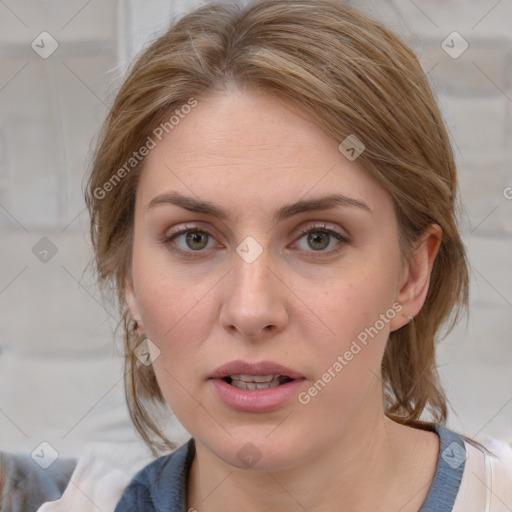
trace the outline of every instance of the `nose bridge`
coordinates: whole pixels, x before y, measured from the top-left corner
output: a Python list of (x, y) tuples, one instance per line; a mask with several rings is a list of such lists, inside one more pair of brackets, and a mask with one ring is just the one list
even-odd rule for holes
[(267, 247), (264, 247), (249, 237), (237, 246), (223, 308), (222, 321), (224, 327), (248, 337), (257, 337), (271, 330), (281, 330), (286, 320), (286, 311), (280, 283), (271, 269), (273, 265), (271, 255)]
[(272, 290), (273, 286), (271, 282), (272, 274), (269, 269), (270, 260), (268, 248), (264, 249), (261, 245), (256, 246), (253, 242), (242, 242), (237, 248), (237, 253), (234, 257), (234, 267), (232, 273), (230, 285), (232, 295), (238, 297), (241, 306), (246, 305), (256, 306), (260, 308), (267, 302), (272, 294)]

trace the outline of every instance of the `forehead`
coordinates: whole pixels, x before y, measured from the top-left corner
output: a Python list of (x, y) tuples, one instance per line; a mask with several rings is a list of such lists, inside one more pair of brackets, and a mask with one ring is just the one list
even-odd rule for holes
[(310, 120), (306, 112), (292, 104), (267, 94), (236, 90), (207, 96), (197, 100), (197, 105), (170, 130), (147, 156), (139, 185), (138, 200), (146, 204), (157, 195), (173, 189), (203, 199), (213, 198), (229, 206), (262, 209), (266, 204), (282, 204), (286, 200), (312, 197), (335, 193), (342, 193), (365, 202), (383, 199), (387, 194), (364, 170), (356, 161), (349, 161), (337, 150), (340, 142)]

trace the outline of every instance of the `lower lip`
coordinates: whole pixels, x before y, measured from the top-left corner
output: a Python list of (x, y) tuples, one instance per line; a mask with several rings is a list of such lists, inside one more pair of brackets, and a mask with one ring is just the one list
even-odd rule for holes
[(296, 379), (272, 388), (256, 390), (243, 390), (235, 387), (229, 384), (222, 379), (211, 379), (212, 384), (222, 401), (231, 408), (241, 412), (268, 412), (276, 410), (282, 406), (293, 397), (297, 395), (300, 389), (303, 385), (304, 379)]

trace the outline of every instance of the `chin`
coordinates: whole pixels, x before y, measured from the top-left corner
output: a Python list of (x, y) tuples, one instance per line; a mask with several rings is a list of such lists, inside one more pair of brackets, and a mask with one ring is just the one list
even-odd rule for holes
[(204, 443), (209, 451), (213, 452), (216, 456), (227, 464), (241, 470), (260, 472), (267, 471), (277, 471), (286, 470), (301, 464), (305, 456), (304, 447), (304, 438), (293, 441), (288, 434), (285, 438), (268, 434), (269, 430), (265, 428), (263, 432), (248, 431), (243, 435), (233, 436), (223, 435), (223, 440), (209, 441), (214, 444), (212, 450), (210, 443)]

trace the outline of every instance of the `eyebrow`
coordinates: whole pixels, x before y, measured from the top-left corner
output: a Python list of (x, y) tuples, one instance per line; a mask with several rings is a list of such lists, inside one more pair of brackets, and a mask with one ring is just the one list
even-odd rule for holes
[[(372, 213), (368, 205), (360, 200), (340, 194), (332, 194), (326, 196), (305, 200), (301, 200), (291, 204), (280, 207), (274, 214), (274, 222), (278, 222), (298, 214), (315, 211), (323, 211), (332, 209), (338, 206), (345, 207), (354, 207)], [(172, 191), (161, 194), (153, 198), (144, 209), (149, 210), (159, 205), (166, 204), (172, 204), (193, 212), (209, 215), (224, 220), (229, 220), (230, 216), (228, 212), (219, 206), (210, 202), (204, 201)]]

